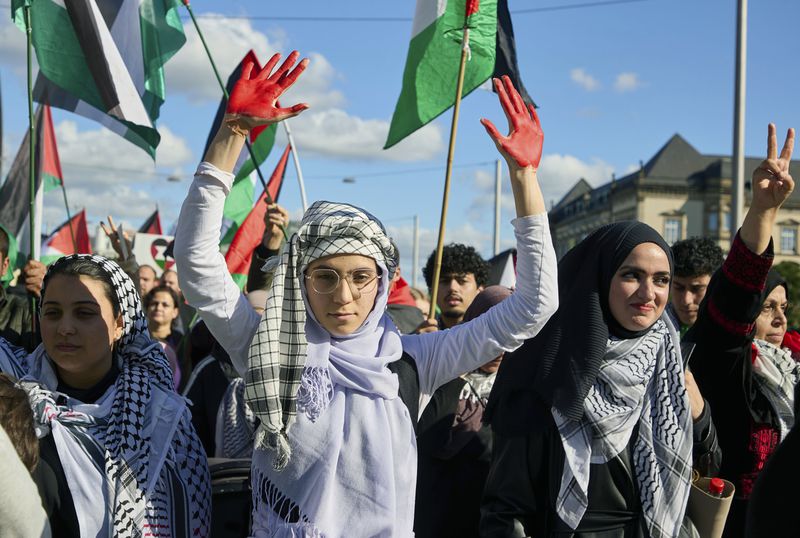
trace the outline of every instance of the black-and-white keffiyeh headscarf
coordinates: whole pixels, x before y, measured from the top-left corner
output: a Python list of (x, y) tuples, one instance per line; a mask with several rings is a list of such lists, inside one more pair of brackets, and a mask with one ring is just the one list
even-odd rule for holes
[[(160, 344), (151, 338), (134, 283), (116, 263), (103, 257), (90, 255), (74, 255), (61, 258), (51, 266), (50, 272), (77, 258), (87, 260), (101, 268), (111, 279), (124, 322), (123, 333), (115, 346), (115, 357), (121, 370), (112, 390), (95, 405), (83, 404), (55, 392), (58, 383), (53, 365), (42, 343), (29, 358), (30, 371), (24, 380), (39, 428), (52, 431), (72, 494), (82, 533), (99, 532), (117, 537), (168, 536), (207, 536), (209, 532), (210, 481), (205, 454), (190, 421), (185, 402), (174, 393), (171, 370)], [(107, 506), (102, 506), (103, 493), (91, 489), (99, 485), (108, 491)], [(91, 481), (96, 478), (102, 481), (102, 486)]]
[(245, 377), (247, 403), (261, 422), (256, 435), (256, 447), (276, 450), (274, 467), (279, 470), (286, 466), (292, 453), (285, 433), (295, 420), (297, 409), (297, 396), (306, 359), (307, 343), (305, 329), (307, 315), (302, 293), (303, 270), (310, 263), (320, 257), (337, 254), (358, 254), (373, 258), (388, 271), (388, 280), (392, 278), (398, 263), (396, 251), (379, 220), (362, 209), (346, 204), (318, 201), (307, 210), (298, 229), (280, 258), (274, 258), (268, 268), (274, 274), (262, 320), (250, 348), (249, 367)]
[(677, 536), (684, 515), (690, 486), (692, 437), (691, 416), (683, 380), (683, 370), (679, 350), (674, 346), (679, 340), (666, 314), (644, 336), (625, 340), (610, 339), (605, 359), (584, 403), (584, 417), (579, 421), (569, 421), (553, 408), (553, 414), (565, 450), (565, 462), (556, 506), (559, 516), (573, 528), (577, 528), (587, 508), (590, 464), (605, 463), (626, 450), (637, 425), (638, 433), (632, 448), (632, 463), (646, 525), (652, 538)]
[(780, 428), (781, 441), (783, 441), (795, 423), (794, 406), (795, 387), (800, 380), (800, 363), (794, 360), (789, 349), (776, 346), (766, 341), (757, 339), (753, 341), (757, 352), (753, 358), (753, 381), (757, 389), (766, 399), (774, 412)]

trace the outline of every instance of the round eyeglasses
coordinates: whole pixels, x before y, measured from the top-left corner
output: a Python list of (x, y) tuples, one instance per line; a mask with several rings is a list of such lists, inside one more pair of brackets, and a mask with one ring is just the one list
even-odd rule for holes
[(367, 269), (359, 269), (346, 273), (343, 278), (336, 270), (325, 268), (318, 268), (305, 275), (306, 280), (310, 282), (312, 289), (320, 294), (331, 294), (338, 288), (342, 279), (346, 280), (349, 286), (351, 293), (355, 299), (359, 298), (365, 289), (377, 280), (378, 275), (375, 271)]

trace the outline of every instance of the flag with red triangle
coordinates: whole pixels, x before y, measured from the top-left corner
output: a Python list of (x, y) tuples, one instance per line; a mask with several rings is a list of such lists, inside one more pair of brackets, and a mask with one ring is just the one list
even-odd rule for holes
[(43, 110), (44, 116), (41, 128), (42, 132), (40, 138), (42, 144), (41, 161), (41, 171), (43, 184), (45, 193), (63, 186), (63, 178), (52, 120), (51, 109), (49, 105), (43, 105)]
[(49, 264), (63, 256), (75, 253), (88, 254), (92, 253), (87, 225), (85, 208), (77, 214), (56, 228), (46, 240), (42, 243), (41, 260), (45, 265)]
[[(265, 202), (266, 198), (265, 191), (259, 198), (255, 205), (238, 228), (225, 257), (228, 269), (236, 283), (243, 289), (246, 284), (252, 258), (252, 254), (262, 240), (266, 226), (264, 220), (267, 206)], [(292, 147), (287, 145), (267, 185), (267, 189), (272, 200), (277, 202), (284, 178), (287, 161)]]
[(160, 218), (159, 210), (157, 208), (140, 227), (138, 230), (138, 233), (142, 233), (159, 235), (163, 235), (163, 233)]

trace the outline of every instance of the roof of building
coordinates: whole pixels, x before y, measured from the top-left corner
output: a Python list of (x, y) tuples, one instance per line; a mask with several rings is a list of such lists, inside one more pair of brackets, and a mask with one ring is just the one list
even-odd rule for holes
[[(618, 179), (614, 179), (595, 188), (591, 187), (585, 179), (581, 178), (559, 201), (551, 211), (557, 213), (579, 198), (589, 197), (591, 203), (604, 203), (611, 188), (621, 189), (637, 182), (642, 186), (687, 187), (691, 185), (702, 188), (706, 179), (732, 178), (732, 160), (730, 156), (712, 155), (701, 154), (679, 134), (674, 134), (642, 168)], [(750, 177), (763, 158), (747, 157), (745, 161), (745, 181), (749, 182)], [(792, 161), (790, 171), (795, 179), (800, 182), (800, 161)], [(800, 187), (792, 193), (790, 200), (800, 204)], [(749, 198), (749, 188), (746, 188), (745, 196)]]

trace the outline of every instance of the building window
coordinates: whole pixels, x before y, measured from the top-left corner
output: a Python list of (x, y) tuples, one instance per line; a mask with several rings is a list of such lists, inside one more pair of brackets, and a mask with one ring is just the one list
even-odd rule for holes
[(682, 223), (680, 218), (666, 218), (664, 226), (664, 239), (670, 246), (682, 238)]
[(711, 232), (717, 232), (719, 225), (719, 215), (716, 211), (708, 214), (708, 230)]
[(724, 228), (722, 228), (726, 231), (731, 231), (731, 212), (723, 212), (722, 215), (723, 224)]
[(781, 252), (788, 254), (797, 254), (797, 228), (784, 226), (785, 227), (781, 227), (780, 240)]

